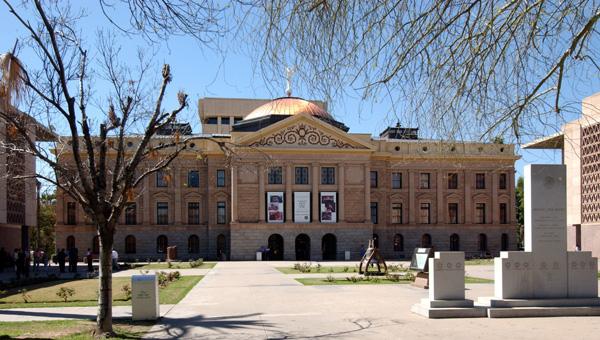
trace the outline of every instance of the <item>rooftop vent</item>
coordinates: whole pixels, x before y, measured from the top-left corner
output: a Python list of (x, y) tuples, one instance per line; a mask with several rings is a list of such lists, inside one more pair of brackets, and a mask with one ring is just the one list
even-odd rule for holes
[(416, 140), (418, 139), (418, 128), (407, 128), (401, 127), (400, 123), (398, 122), (395, 127), (391, 126), (387, 128), (382, 132), (378, 135), (382, 138), (393, 139)]
[(166, 125), (160, 129), (158, 130), (156, 134), (159, 135), (166, 136), (173, 135), (177, 132), (182, 135), (191, 135), (192, 133), (192, 129), (190, 124), (188, 123), (178, 123), (174, 122)]

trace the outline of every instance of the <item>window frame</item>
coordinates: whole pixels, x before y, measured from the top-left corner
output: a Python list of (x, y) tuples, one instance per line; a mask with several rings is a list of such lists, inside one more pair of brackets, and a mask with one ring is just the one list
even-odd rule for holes
[[(127, 203), (124, 210), (125, 220), (125, 225), (137, 225), (137, 206), (136, 202), (131, 202)], [(133, 213), (130, 211), (133, 210)]]
[(278, 185), (283, 184), (283, 167), (279, 166), (275, 166), (273, 167), (269, 167), (268, 171), (267, 182), (268, 184), (273, 185)]
[[(458, 203), (454, 202), (449, 202), (448, 205), (448, 223), (451, 224), (458, 224), (459, 222), (459, 218), (458, 214), (459, 210)], [(452, 210), (454, 210), (454, 220), (452, 214)]]
[(223, 169), (217, 169), (216, 180), (216, 187), (225, 187), (226, 179), (225, 170)]
[[(200, 179), (199, 170), (189, 170), (188, 172), (187, 183), (187, 187), (190, 188), (199, 188), (200, 186)], [(195, 174), (196, 177), (194, 178), (193, 179), (192, 174)]]
[[(169, 202), (159, 201), (157, 202), (156, 203), (156, 225), (168, 225), (169, 223)], [(162, 215), (161, 212), (166, 212), (166, 215)]]
[[(216, 210), (217, 215), (217, 219), (216, 223), (219, 224), (226, 224), (227, 222), (227, 217), (226, 202), (224, 201), (217, 201), (217, 212)], [(221, 212), (222, 210), (222, 214), (221, 216)]]
[(499, 203), (499, 223), (502, 224), (508, 224), (508, 204), (506, 203)]
[(454, 173), (454, 172), (452, 173), (448, 173), (448, 183), (447, 188), (450, 190), (454, 190), (458, 189), (458, 173)]
[(68, 202), (67, 203), (67, 212), (66, 210), (67, 216), (65, 225), (76, 225), (77, 223), (77, 207), (76, 202), (70, 201)]
[(370, 202), (370, 213), (371, 223), (374, 224), (378, 224), (378, 202)]
[[(195, 201), (193, 202), (187, 202), (188, 221), (187, 225), (200, 225), (201, 223), (201, 217), (200, 210), (201, 212), (200, 202)], [(195, 207), (191, 206), (195, 205)]]
[(499, 181), (498, 186), (499, 190), (506, 190), (508, 186), (507, 184), (508, 180), (508, 177), (506, 173), (500, 173), (499, 176)]
[(475, 183), (475, 189), (480, 190), (482, 190), (486, 188), (486, 178), (485, 173), (476, 173), (475, 176), (476, 176)]
[[(403, 224), (403, 203), (399, 202), (397, 202), (391, 204), (391, 214), (392, 212), (391, 219), (391, 223), (396, 224)], [(396, 216), (395, 212), (397, 211), (399, 212)], [(394, 218), (397, 217), (399, 218)]]
[(309, 184), (309, 168), (304, 166), (298, 166), (294, 168), (294, 177), (295, 175), (294, 183), (297, 185), (305, 185)]
[(475, 216), (477, 221), (476, 224), (486, 224), (487, 219), (486, 216), (486, 203), (481, 202), (475, 204), (475, 210), (476, 216)]
[(335, 185), (335, 167), (321, 167), (321, 184), (324, 185)]
[(374, 170), (371, 170), (370, 173), (370, 187), (373, 188), (377, 188), (378, 186), (378, 171)]
[(157, 170), (159, 171), (156, 171), (156, 183), (155, 183), (157, 188), (167, 188), (168, 186), (168, 181), (167, 181), (165, 172), (161, 170)]
[(392, 175), (392, 189), (402, 189), (402, 172), (393, 172)]
[[(429, 202), (421, 202), (420, 205), (419, 212), (420, 210), (419, 219), (419, 223), (422, 224), (431, 224), (431, 203)], [(423, 212), (426, 211), (427, 211), (427, 222), (423, 222)]]
[[(431, 173), (429, 173), (423, 172), (422, 174), (421, 172), (419, 177), (420, 183), (419, 188), (422, 189), (431, 189)], [(426, 185), (423, 184), (426, 183)]]

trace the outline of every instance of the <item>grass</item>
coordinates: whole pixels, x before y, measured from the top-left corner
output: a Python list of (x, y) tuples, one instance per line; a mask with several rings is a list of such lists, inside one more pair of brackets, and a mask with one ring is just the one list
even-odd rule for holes
[(189, 262), (185, 262), (171, 262), (172, 266), (169, 268), (168, 263), (164, 262), (158, 263), (153, 263), (142, 265), (137, 264), (132, 264), (134, 270), (135, 269), (147, 270), (151, 269), (211, 269), (216, 265), (216, 262), (205, 262), (201, 265), (195, 268), (190, 267)]
[[(18, 291), (20, 289), (10, 289), (0, 297), (0, 309), (17, 308), (81, 306), (97, 306), (97, 297), (98, 283), (97, 279), (83, 279), (81, 280), (52, 282), (40, 284), (30, 285), (22, 288), (26, 288), (29, 296), (29, 303), (24, 303), (22, 295)], [(159, 300), (161, 304), (177, 304), (204, 276), (182, 276), (179, 280), (172, 282), (165, 288), (159, 289)], [(131, 301), (126, 299), (125, 294), (120, 288), (125, 284), (131, 284), (131, 279), (127, 277), (113, 278), (113, 303), (115, 306), (124, 305), (130, 305)], [(56, 291), (62, 287), (71, 288), (75, 290), (75, 294), (66, 303), (56, 295)]]
[(291, 267), (276, 267), (277, 270), (284, 274), (317, 274), (338, 273), (358, 273), (358, 267), (354, 266), (322, 266), (318, 272), (316, 266), (313, 266), (310, 272), (302, 272), (298, 270)]
[[(81, 340), (94, 339), (92, 332), (95, 326), (94, 320), (56, 320), (54, 321), (39, 321), (17, 322), (0, 322), (0, 339), (10, 339), (14, 338), (27, 339), (52, 339), (75, 340)], [(141, 339), (150, 329), (155, 322), (133, 322), (125, 320), (114, 319), (113, 325), (116, 335), (113, 339)]]
[(468, 259), (470, 260), (465, 260), (465, 265), (493, 265), (494, 263), (494, 259)]
[[(363, 280), (354, 282), (350, 281), (345, 278), (336, 278), (332, 280), (328, 280), (325, 278), (299, 278), (295, 280), (299, 282), (306, 286), (325, 285), (365, 285), (388, 284), (405, 284), (410, 283), (413, 281), (404, 280), (396, 281), (388, 279), (384, 277), (380, 277), (378, 278), (371, 278), (371, 280)], [(487, 279), (467, 276), (465, 279), (466, 284), (492, 283), (495, 281)]]

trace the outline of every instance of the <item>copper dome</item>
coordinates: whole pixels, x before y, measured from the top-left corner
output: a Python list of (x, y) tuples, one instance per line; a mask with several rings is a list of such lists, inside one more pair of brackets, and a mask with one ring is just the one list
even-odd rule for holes
[(276, 115), (296, 115), (301, 113), (305, 113), (312, 116), (316, 116), (329, 119), (333, 119), (330, 114), (315, 104), (303, 99), (295, 97), (282, 97), (273, 100), (257, 108), (248, 114), (243, 120), (249, 120), (261, 117)]

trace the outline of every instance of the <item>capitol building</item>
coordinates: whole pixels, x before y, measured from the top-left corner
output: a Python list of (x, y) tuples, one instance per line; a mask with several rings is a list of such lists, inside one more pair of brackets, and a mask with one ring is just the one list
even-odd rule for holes
[[(179, 259), (254, 260), (258, 249), (268, 249), (269, 260), (295, 260), (299, 261), (359, 259), (361, 251), (372, 238), (385, 259), (409, 259), (416, 247), (433, 247), (436, 251), (451, 250), (465, 251), (467, 257), (493, 256), (504, 250), (517, 250), (514, 165), (517, 158), (513, 145), (421, 139), (417, 128), (390, 126), (376, 136), (366, 133), (354, 132), (328, 112), (326, 103), (288, 96), (271, 100), (221, 98), (199, 99), (198, 108), (204, 139), (196, 141), (166, 169), (147, 177), (137, 189), (123, 214), (115, 236), (115, 248), (123, 260), (165, 259), (167, 246), (176, 246)], [(58, 248), (99, 249), (95, 228), (86, 218), (81, 207), (67, 195), (58, 191), (56, 240)], [(179, 123), (175, 127), (180, 133), (192, 133), (189, 125)], [(126, 146), (135, 147), (136, 137), (132, 135)], [(171, 135), (173, 130), (162, 132), (158, 139)]]

